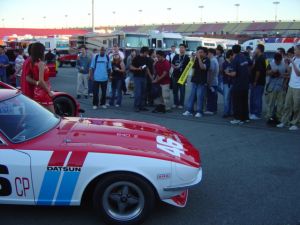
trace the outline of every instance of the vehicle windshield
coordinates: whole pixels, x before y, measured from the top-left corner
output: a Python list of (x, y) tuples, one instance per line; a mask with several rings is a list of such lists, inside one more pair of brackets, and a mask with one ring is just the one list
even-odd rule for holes
[(168, 38), (164, 38), (164, 40), (165, 48), (169, 48), (168, 49), (172, 47), (173, 45), (177, 47), (179, 46), (179, 44), (183, 41), (180, 39)]
[(127, 36), (126, 34), (125, 42), (126, 46), (124, 47), (131, 48), (140, 48), (144, 46), (149, 46), (149, 41), (147, 36), (133, 35), (128, 34)]
[(201, 46), (201, 42), (199, 41), (186, 41), (187, 46), (189, 51), (196, 51), (198, 46)]
[(17, 96), (0, 102), (0, 130), (10, 141), (14, 143), (18, 143), (26, 141), (34, 138), (50, 130), (56, 126), (60, 122), (60, 118), (50, 112), (41, 106), (37, 103), (28, 98), (23, 95), (17, 95)]

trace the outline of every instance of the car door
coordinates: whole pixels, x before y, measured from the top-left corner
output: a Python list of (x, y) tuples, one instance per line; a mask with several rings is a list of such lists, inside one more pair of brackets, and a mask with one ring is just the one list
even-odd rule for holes
[(15, 204), (34, 205), (34, 194), (32, 182), (30, 156), (24, 152), (13, 149), (11, 144), (3, 137), (0, 132), (0, 204)]

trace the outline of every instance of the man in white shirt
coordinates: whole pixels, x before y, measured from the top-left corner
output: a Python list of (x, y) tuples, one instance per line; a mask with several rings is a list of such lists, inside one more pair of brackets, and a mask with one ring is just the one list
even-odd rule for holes
[(176, 46), (174, 45), (172, 46), (171, 47), (171, 51), (166, 57), (167, 61), (168, 60), (171, 64), (173, 59), (177, 53), (176, 52)]
[[(276, 126), (280, 128), (281, 128), (289, 124), (290, 126), (289, 130), (294, 131), (299, 129), (297, 125), (298, 124), (300, 123), (300, 44), (299, 44), (295, 46), (295, 56), (291, 61), (290, 66), (291, 70), (291, 74), (287, 95), (285, 101), (284, 113), (280, 124)], [(293, 113), (293, 116), (291, 121), (290, 119)]]
[(19, 49), (18, 48), (17, 53), (18, 54), (15, 60), (15, 67), (16, 83), (16, 87), (19, 88), (20, 88), (21, 83), (20, 83), (22, 72), (22, 68), (25, 60), (23, 54), (24, 54), (24, 50), (23, 49)]

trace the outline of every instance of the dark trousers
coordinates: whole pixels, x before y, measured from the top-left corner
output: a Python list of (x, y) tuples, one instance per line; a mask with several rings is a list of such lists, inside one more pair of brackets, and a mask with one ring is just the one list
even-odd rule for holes
[(122, 101), (122, 91), (123, 79), (113, 79), (112, 82), (112, 96), (111, 96), (109, 104), (112, 106), (114, 106), (114, 103), (117, 95), (117, 103), (115, 104), (120, 105), (121, 105)]
[(216, 113), (217, 111), (218, 94), (217, 90), (217, 86), (212, 86), (212, 87), (207, 89), (207, 106), (206, 110), (210, 112)]
[(101, 87), (101, 100), (100, 105), (105, 105), (106, 103), (106, 99), (107, 83), (109, 82), (105, 81), (104, 82), (98, 81), (94, 81), (93, 84), (93, 104), (94, 106), (98, 106), (99, 104), (99, 87)]
[(239, 120), (244, 121), (249, 119), (248, 99), (248, 90), (232, 90), (232, 91), (233, 111), (235, 120)]
[[(178, 80), (174, 78), (172, 78), (172, 84), (174, 100), (174, 105), (179, 106), (184, 106), (185, 96), (185, 85), (178, 84), (177, 82)], [(180, 98), (179, 96), (180, 93)]]

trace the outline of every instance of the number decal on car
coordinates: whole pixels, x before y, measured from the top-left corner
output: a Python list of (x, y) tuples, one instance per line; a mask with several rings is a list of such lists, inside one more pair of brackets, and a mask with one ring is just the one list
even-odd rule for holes
[(157, 148), (170, 154), (174, 156), (180, 157), (182, 153), (183, 155), (184, 153), (184, 149), (182, 144), (178, 142), (173, 140), (174, 139), (163, 137), (165, 136), (157, 136), (156, 138), (157, 144)]
[(0, 165), (0, 196), (7, 196), (11, 195), (12, 191), (12, 189), (11, 184), (9, 180), (3, 177), (1, 177), (1, 174), (7, 175), (9, 174), (8, 169), (5, 165)]

